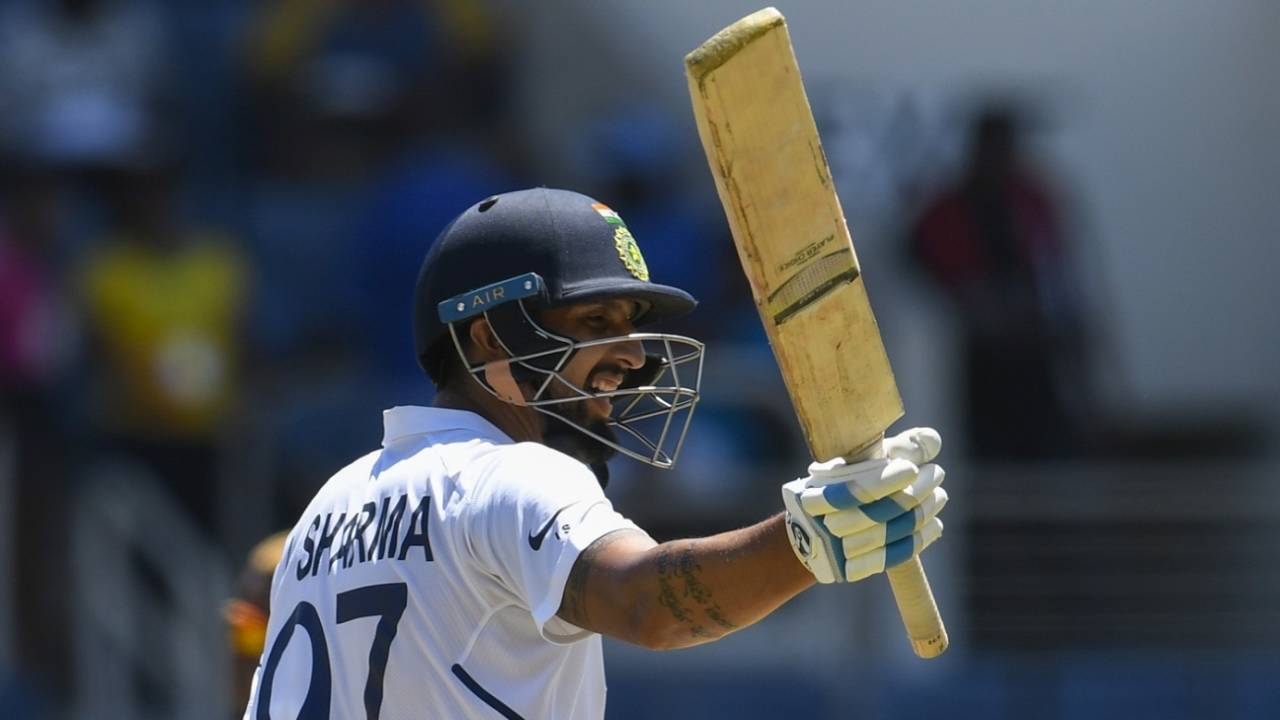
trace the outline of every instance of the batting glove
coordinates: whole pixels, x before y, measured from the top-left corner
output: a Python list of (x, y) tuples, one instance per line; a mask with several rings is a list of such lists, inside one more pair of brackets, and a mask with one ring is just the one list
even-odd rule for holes
[(943, 524), (936, 516), (949, 499), (940, 485), (945, 474), (942, 468), (929, 462), (939, 453), (942, 438), (932, 428), (913, 428), (883, 441), (884, 457), (848, 465), (842, 458), (809, 465), (809, 476), (782, 485), (789, 537), (796, 555), (821, 583), (854, 582), (910, 560), (941, 535)]

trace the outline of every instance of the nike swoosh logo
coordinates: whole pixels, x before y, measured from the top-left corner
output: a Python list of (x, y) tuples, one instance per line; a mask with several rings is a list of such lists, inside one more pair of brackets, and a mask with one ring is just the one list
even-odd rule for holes
[(536, 535), (530, 535), (528, 538), (529, 545), (535, 551), (539, 550), (547, 534), (564, 508), (555, 512), (544, 526), (540, 529)]

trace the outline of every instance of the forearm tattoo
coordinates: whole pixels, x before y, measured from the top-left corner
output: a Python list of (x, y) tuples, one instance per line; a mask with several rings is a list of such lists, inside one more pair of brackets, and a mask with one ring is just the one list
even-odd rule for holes
[(695, 542), (690, 542), (677, 549), (663, 548), (655, 561), (659, 587), (658, 603), (668, 609), (677, 621), (689, 624), (691, 636), (698, 638), (714, 638), (718, 634), (708, 631), (706, 622), (713, 623), (726, 632), (738, 626), (728, 619), (722, 609), (713, 599), (711, 590), (701, 579), (702, 569), (695, 557)]

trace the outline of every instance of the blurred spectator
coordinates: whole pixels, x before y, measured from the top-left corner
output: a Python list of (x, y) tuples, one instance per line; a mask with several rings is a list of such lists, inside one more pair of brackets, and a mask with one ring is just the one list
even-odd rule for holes
[(930, 201), (914, 224), (912, 245), (919, 262), (950, 299), (961, 323), (967, 424), (973, 453), (981, 459), (1055, 457), (1080, 449), (1091, 390), (1086, 369), (1086, 341), (1080, 300), (1069, 265), (1069, 249), (1056, 200), (1045, 181), (1023, 154), (1019, 141), (1019, 117), (1008, 107), (985, 107), (972, 127), (967, 166), (955, 184)]
[(66, 286), (55, 256), (59, 222), (60, 196), (47, 175), (17, 171), (10, 165), (0, 196), (0, 436), (0, 445), (13, 448), (14, 495), (5, 499), (15, 507), (13, 534), (25, 548), (40, 548), (40, 552), (20, 552), (15, 555), (16, 650), (20, 666), (43, 681), (37, 684), (57, 690), (65, 689), (67, 658), (66, 580), (68, 573), (66, 533), (62, 520), (66, 508), (68, 468), (67, 415), (62, 395), (74, 345), (74, 329)]
[(71, 339), (69, 308), (55, 256), (59, 207), (57, 190), (46, 175), (21, 173), (10, 178), (3, 191), (3, 202), (0, 208), (0, 384), (8, 407), (23, 397), (47, 392), (67, 365)]
[(274, 572), (283, 554), (288, 531), (276, 533), (263, 539), (252, 549), (236, 583), (235, 596), (227, 601), (224, 607), (224, 619), (227, 624), (232, 660), (233, 699), (232, 703), (233, 717), (240, 718), (248, 704), (253, 677), (263, 653), (267, 629), (271, 583)]
[(145, 0), (16, 0), (0, 11), (0, 125), (6, 153), (49, 168), (72, 170), (124, 169), (152, 159), (162, 148), (166, 134), (164, 118), (170, 63), (166, 33), (156, 6)]
[(94, 242), (94, 251), (83, 267), (81, 281), (90, 341), (88, 363), (95, 376), (95, 420), (116, 448), (142, 461), (166, 482), (207, 531), (212, 528), (219, 437), (230, 420), (237, 394), (244, 312), (250, 280), (244, 257), (233, 240), (212, 229), (185, 226), (175, 215), (171, 170), (155, 170), (121, 177), (111, 198), (114, 225), (110, 235)]

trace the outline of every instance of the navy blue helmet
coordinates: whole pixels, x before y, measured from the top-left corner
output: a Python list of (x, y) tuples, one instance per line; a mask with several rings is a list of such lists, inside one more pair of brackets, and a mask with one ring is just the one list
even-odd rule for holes
[(446, 325), (437, 310), (441, 302), (532, 272), (542, 278), (542, 291), (528, 304), (533, 308), (611, 297), (626, 297), (640, 301), (643, 310), (633, 321), (639, 326), (686, 315), (697, 302), (684, 290), (650, 282), (647, 266), (632, 235), (615, 211), (590, 197), (571, 191), (536, 187), (492, 196), (465, 210), (442, 231), (426, 255), (415, 289), (414, 322), (415, 350), (424, 369), (436, 379), (441, 351), (448, 352)]
[[(579, 193), (540, 187), (492, 196), (467, 209), (444, 229), (422, 263), (414, 297), (414, 338), (420, 364), (438, 385), (443, 382), (448, 359), (454, 356), (472, 378), (496, 398), (553, 417), (601, 445), (657, 467), (672, 467), (679, 452), (698, 398), (703, 351), (701, 342), (678, 335), (638, 331), (622, 336), (584, 340), (558, 335), (539, 324), (538, 309), (621, 296), (639, 303), (633, 323), (640, 326), (685, 315), (697, 302), (683, 290), (651, 282), (643, 255), (622, 218), (609, 207)], [(594, 390), (573, 385), (562, 373), (577, 352), (587, 347), (626, 342), (644, 347), (644, 364), (627, 371), (621, 384), (614, 390)], [(471, 364), (458, 330), (473, 318), (483, 318), (509, 357), (502, 361)], [(612, 411), (602, 427), (585, 421), (572, 405), (592, 398), (608, 400)], [(602, 478), (606, 476), (602, 460), (589, 462)]]

